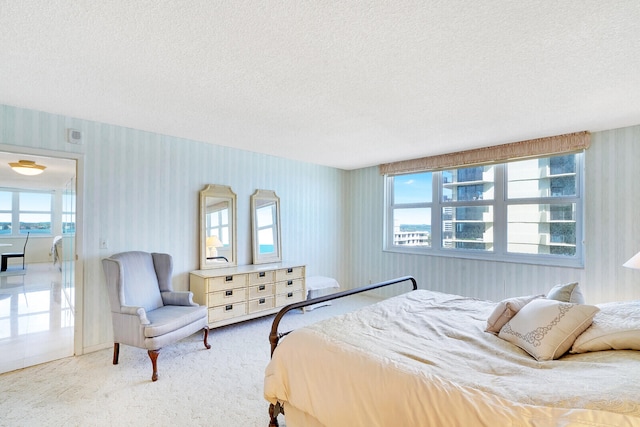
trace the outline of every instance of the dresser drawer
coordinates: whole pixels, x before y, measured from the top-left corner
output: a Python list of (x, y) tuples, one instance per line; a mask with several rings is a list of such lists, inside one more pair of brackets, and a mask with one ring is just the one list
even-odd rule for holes
[(290, 268), (285, 268), (276, 270), (276, 281), (281, 281), (290, 279), (295, 278), (301, 278), (303, 275), (303, 267), (294, 267)]
[(286, 305), (304, 300), (304, 296), (302, 290), (290, 291), (286, 293), (276, 295), (276, 307), (278, 307)]
[(262, 284), (248, 287), (249, 291), (248, 299), (261, 298), (267, 296), (271, 296), (275, 293), (273, 292), (274, 286), (272, 282), (267, 284)]
[(300, 290), (301, 291), (303, 287), (303, 278), (298, 278), (296, 279), (291, 279), (276, 283), (276, 294), (286, 293), (288, 292)]
[(247, 288), (234, 288), (221, 291), (214, 292), (207, 294), (207, 306), (212, 307), (220, 305), (225, 305), (235, 303), (241, 301), (246, 301), (247, 297)]
[(210, 328), (214, 328), (264, 316), (275, 312), (281, 307), (291, 303), (305, 300), (307, 296), (305, 290), (305, 266), (293, 263), (274, 263), (257, 265), (235, 266), (230, 268), (199, 270), (190, 272), (189, 281), (190, 290), (193, 294), (193, 301), (208, 308), (208, 324)]
[(235, 274), (209, 278), (207, 280), (207, 292), (211, 292), (220, 291), (227, 289), (243, 287), (247, 285), (247, 274)]
[(247, 314), (247, 302), (239, 302), (241, 303), (228, 304), (211, 308), (209, 310), (209, 322), (211, 323), (235, 317), (241, 316)]
[(249, 313), (252, 313), (272, 308), (274, 308), (274, 296), (267, 296), (269, 297), (264, 297), (252, 300), (249, 301), (248, 305), (248, 309)]
[(274, 271), (258, 271), (260, 272), (255, 272), (248, 275), (249, 277), (249, 285), (254, 285), (261, 284), (270, 283), (274, 282)]

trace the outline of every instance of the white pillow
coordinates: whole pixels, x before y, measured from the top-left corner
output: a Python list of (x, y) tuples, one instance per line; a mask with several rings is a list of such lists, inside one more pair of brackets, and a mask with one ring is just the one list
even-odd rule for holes
[(547, 295), (547, 299), (551, 299), (564, 302), (568, 302), (578, 304), (585, 304), (585, 299), (579, 285), (577, 281), (572, 283), (564, 284), (559, 284), (555, 286), (549, 291)]
[(578, 336), (571, 349), (571, 353), (580, 353), (615, 349), (616, 350), (628, 349), (633, 350), (640, 350), (640, 301), (630, 301), (626, 302), (617, 302), (597, 305), (601, 310), (594, 317), (592, 325), (579, 336)]
[(575, 340), (583, 331), (589, 327), (595, 314), (599, 311), (599, 307), (567, 303), (546, 299), (535, 299), (526, 305), (508, 322), (504, 325), (499, 334), (500, 337), (518, 346), (540, 361), (557, 359), (570, 349)]
[(544, 297), (544, 295), (529, 295), (531, 296), (512, 297), (499, 302), (490, 316), (487, 321), (486, 331), (497, 335), (502, 327), (520, 310), (531, 301), (535, 299)]

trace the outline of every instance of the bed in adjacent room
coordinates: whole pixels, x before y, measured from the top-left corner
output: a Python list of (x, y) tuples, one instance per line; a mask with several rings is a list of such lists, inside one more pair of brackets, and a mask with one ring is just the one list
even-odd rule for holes
[(425, 290), (415, 290), (347, 314), (328, 319), (292, 332), (279, 341), (266, 370), (264, 394), (274, 410), (270, 425), (277, 425), (277, 412), (283, 407), (287, 427), (401, 426), (640, 426), (640, 351), (615, 349), (639, 346), (640, 301), (594, 306), (536, 296), (509, 299), (498, 303)]

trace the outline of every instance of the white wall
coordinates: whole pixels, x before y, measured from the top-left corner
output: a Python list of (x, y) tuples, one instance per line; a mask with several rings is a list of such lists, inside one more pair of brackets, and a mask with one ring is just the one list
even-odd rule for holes
[[(348, 285), (358, 285), (385, 280), (404, 275), (413, 275), (422, 288), (496, 300), (511, 296), (547, 292), (554, 284), (579, 280), (589, 302), (593, 303), (629, 299), (640, 299), (640, 271), (621, 267), (625, 261), (640, 250), (640, 125), (627, 128), (593, 133), (591, 146), (585, 153), (586, 182), (585, 227), (586, 250), (585, 268), (581, 269), (539, 266), (522, 264), (468, 260), (420, 255), (410, 255), (382, 252), (383, 194), (383, 177), (379, 175), (377, 166), (350, 172), (348, 188), (350, 202), (347, 224), (351, 236), (350, 249), (347, 255), (350, 264)], [(390, 296), (393, 291), (380, 292)]]
[[(83, 307), (83, 351), (89, 351), (111, 345), (111, 323), (101, 259), (113, 253), (129, 250), (168, 252), (174, 256), (174, 287), (179, 290), (188, 290), (188, 272), (199, 267), (198, 246), (198, 212), (199, 191), (208, 183), (229, 185), (238, 196), (238, 264), (251, 263), (250, 219), (249, 208), (250, 195), (258, 188), (274, 190), (281, 200), (282, 246), (284, 259), (307, 264), (307, 274), (325, 274), (341, 279), (344, 244), (342, 213), (345, 209), (342, 190), (346, 177), (345, 171), (193, 141), (110, 125), (7, 106), (0, 106), (0, 144), (49, 150), (83, 153), (84, 175), (83, 179), (84, 213), (83, 248), (84, 286), (81, 292)], [(66, 127), (82, 130), (84, 145), (76, 146), (65, 142)], [(108, 239), (108, 250), (99, 249), (100, 238)]]

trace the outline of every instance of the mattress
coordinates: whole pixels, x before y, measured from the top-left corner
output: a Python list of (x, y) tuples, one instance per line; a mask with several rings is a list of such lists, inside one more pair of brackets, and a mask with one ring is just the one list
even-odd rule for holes
[[(603, 351), (581, 354), (568, 354), (557, 360), (538, 362), (523, 350), (492, 334), (484, 332), (486, 321), (497, 303), (418, 289), (345, 315), (335, 317), (292, 332), (280, 341), (265, 372), (264, 395), (270, 403), (283, 403), (287, 427), (306, 424), (331, 427), (404, 425), (409, 426), (490, 426), (503, 425), (526, 426), (640, 426), (640, 352), (627, 350)], [(293, 416), (290, 420), (286, 414), (288, 407)]]

